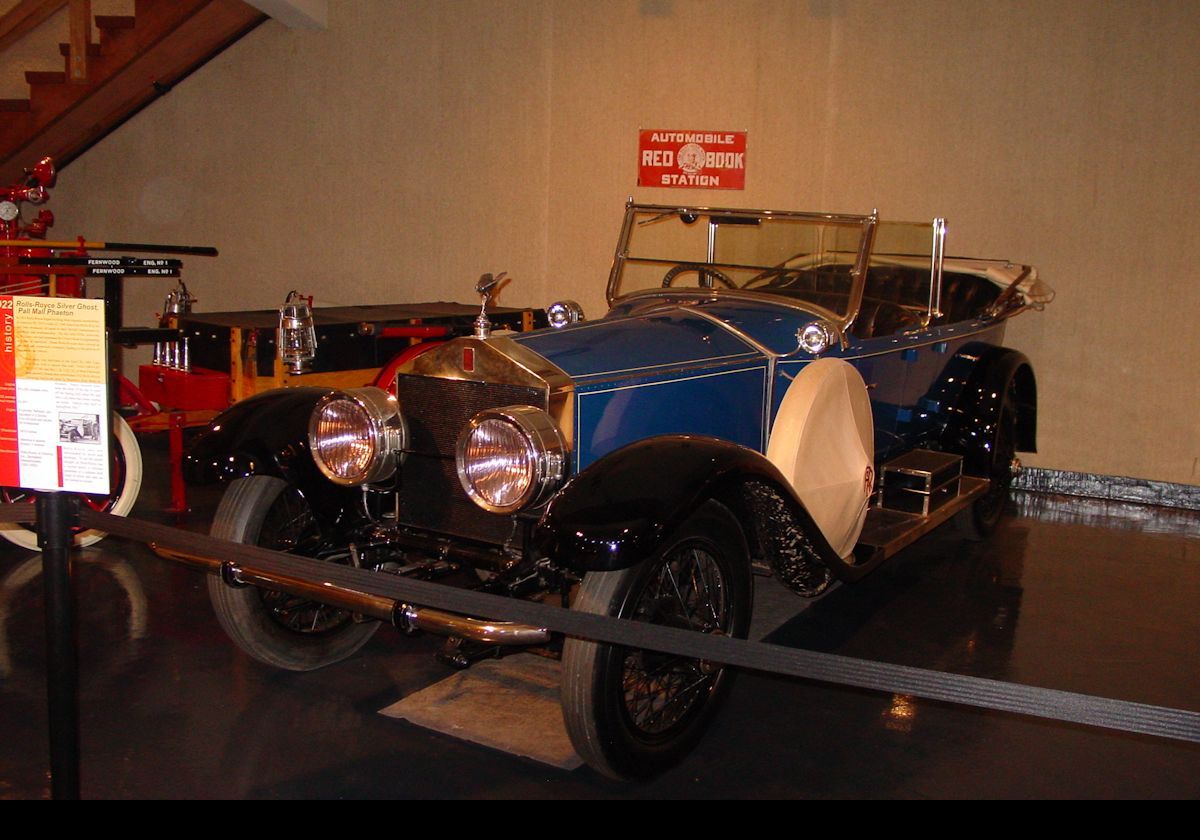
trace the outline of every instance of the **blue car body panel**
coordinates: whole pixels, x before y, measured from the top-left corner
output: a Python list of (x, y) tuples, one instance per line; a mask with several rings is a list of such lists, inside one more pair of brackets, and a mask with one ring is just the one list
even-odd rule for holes
[(555, 331), (540, 331), (513, 338), (544, 357), (571, 376), (575, 384), (574, 439), (574, 469), (581, 470), (602, 456), (626, 444), (654, 435), (686, 433), (719, 437), (760, 451), (764, 450), (769, 376), (768, 358), (751, 344), (720, 325), (679, 306), (647, 314), (610, 317)]
[[(669, 295), (618, 304), (607, 317), (558, 330), (544, 330), (513, 337), (515, 341), (540, 354), (570, 376), (575, 384), (573, 469), (577, 472), (621, 446), (659, 434), (712, 435), (765, 453), (771, 426), (789, 384), (814, 357), (797, 349), (796, 330), (818, 316), (796, 308), (755, 301), (718, 299), (673, 305)], [(853, 363), (868, 385), (875, 420), (876, 454), (881, 459), (910, 447), (944, 407), (925, 400), (949, 360), (968, 340), (999, 344), (1004, 325), (974, 322), (927, 330), (918, 335), (895, 335), (864, 340), (852, 338), (846, 348), (833, 347), (825, 354)]]
[(654, 375), (656, 371), (705, 364), (718, 364), (761, 357), (752, 345), (738, 338), (718, 324), (690, 312), (687, 307), (674, 307), (649, 314), (608, 317), (558, 330), (545, 330), (514, 336), (514, 340), (539, 353), (580, 383), (601, 377)]

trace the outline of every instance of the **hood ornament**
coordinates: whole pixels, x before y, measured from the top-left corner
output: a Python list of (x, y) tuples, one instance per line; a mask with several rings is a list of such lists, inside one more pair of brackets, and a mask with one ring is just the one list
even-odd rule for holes
[(479, 339), (486, 339), (490, 337), (491, 327), (487, 314), (487, 306), (492, 302), (506, 278), (506, 272), (501, 272), (494, 276), (490, 273), (483, 274), (476, 285), (475, 290), (481, 297), (481, 308), (479, 316), (474, 321), (475, 337)]

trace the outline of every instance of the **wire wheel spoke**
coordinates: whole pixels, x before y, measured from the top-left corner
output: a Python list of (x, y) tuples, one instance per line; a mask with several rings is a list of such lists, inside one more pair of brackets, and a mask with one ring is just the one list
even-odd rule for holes
[(641, 731), (652, 734), (667, 730), (682, 720), (694, 705), (711, 687), (715, 675), (702, 673), (696, 661), (671, 657), (652, 670), (647, 671), (638, 662), (644, 658), (643, 652), (637, 651), (630, 654), (625, 667), (625, 698), (626, 706), (632, 720)]
[[(681, 545), (665, 557), (634, 603), (631, 617), (640, 621), (709, 633), (727, 633), (730, 612), (724, 577), (715, 557), (706, 545), (693, 542)], [(705, 669), (700, 661), (640, 650), (629, 650), (625, 656), (622, 674), (626, 712), (636, 729), (647, 735), (663, 734), (683, 722), (691, 712), (702, 704), (716, 683), (719, 669)]]
[[(293, 489), (289, 488), (276, 501), (268, 513), (261, 529), (259, 545), (275, 550), (317, 557), (323, 544), (320, 527), (307, 502)], [(262, 601), (272, 619), (284, 628), (299, 634), (316, 635), (331, 633), (343, 627), (353, 620), (353, 615), (347, 611), (284, 593), (263, 589), (261, 593)]]

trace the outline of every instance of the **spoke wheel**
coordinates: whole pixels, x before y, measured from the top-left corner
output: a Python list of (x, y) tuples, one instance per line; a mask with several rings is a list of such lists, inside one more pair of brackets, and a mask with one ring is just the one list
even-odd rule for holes
[[(230, 587), (217, 577), (208, 578), (209, 596), (220, 624), (233, 641), (250, 656), (269, 665), (290, 670), (311, 670), (342, 660), (357, 651), (376, 632), (378, 622), (359, 622), (347, 611), (280, 592), (252, 587)], [(268, 476), (252, 476), (234, 481), (221, 499), (210, 534), (224, 539), (307, 556), (329, 554), (318, 523), (302, 493), (281, 479)]]
[[(82, 503), (95, 510), (123, 517), (131, 513), (139, 493), (143, 474), (140, 447), (133, 432), (123, 418), (116, 414), (112, 416), (113, 458), (111, 477), (112, 493), (108, 495), (84, 495)], [(19, 523), (0, 523), (0, 535), (10, 542), (31, 550), (39, 551), (35, 527)], [(38, 492), (5, 486), (0, 491), (0, 498), (6, 503), (35, 502)], [(74, 542), (76, 547), (87, 547), (106, 537), (106, 532), (93, 529), (86, 530), (80, 529), (75, 533)]]
[[(575, 749), (588, 764), (605, 775), (619, 779), (655, 775), (681, 760), (700, 738), (730, 685), (733, 671), (718, 664), (649, 651), (568, 639), (564, 645), (562, 694), (565, 723)], [(655, 557), (634, 568), (610, 572), (587, 573), (572, 608), (699, 632), (745, 637), (749, 625), (751, 596), (748, 555), (738, 523), (724, 507), (708, 502), (682, 526)]]

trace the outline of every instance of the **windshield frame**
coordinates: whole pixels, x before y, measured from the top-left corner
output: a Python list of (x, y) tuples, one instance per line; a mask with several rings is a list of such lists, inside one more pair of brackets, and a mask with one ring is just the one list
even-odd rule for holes
[(626, 261), (629, 257), (629, 243), (639, 215), (648, 216), (642, 223), (670, 216), (708, 220), (709, 243), (707, 264), (715, 266), (712, 243), (717, 223), (713, 219), (785, 219), (860, 228), (858, 247), (850, 270), (851, 282), (846, 313), (836, 313), (824, 307), (808, 304), (804, 308), (821, 310), (817, 313), (844, 334), (853, 323), (860, 311), (874, 236), (878, 219), (876, 210), (869, 215), (813, 213), (807, 212), (638, 204), (630, 200), (627, 204), (606, 290), (606, 297), (609, 305), (628, 298), (664, 293), (672, 297), (723, 297), (780, 300), (780, 295), (745, 289), (728, 290), (713, 287), (698, 290), (666, 289), (639, 289), (618, 295), (618, 287)]

